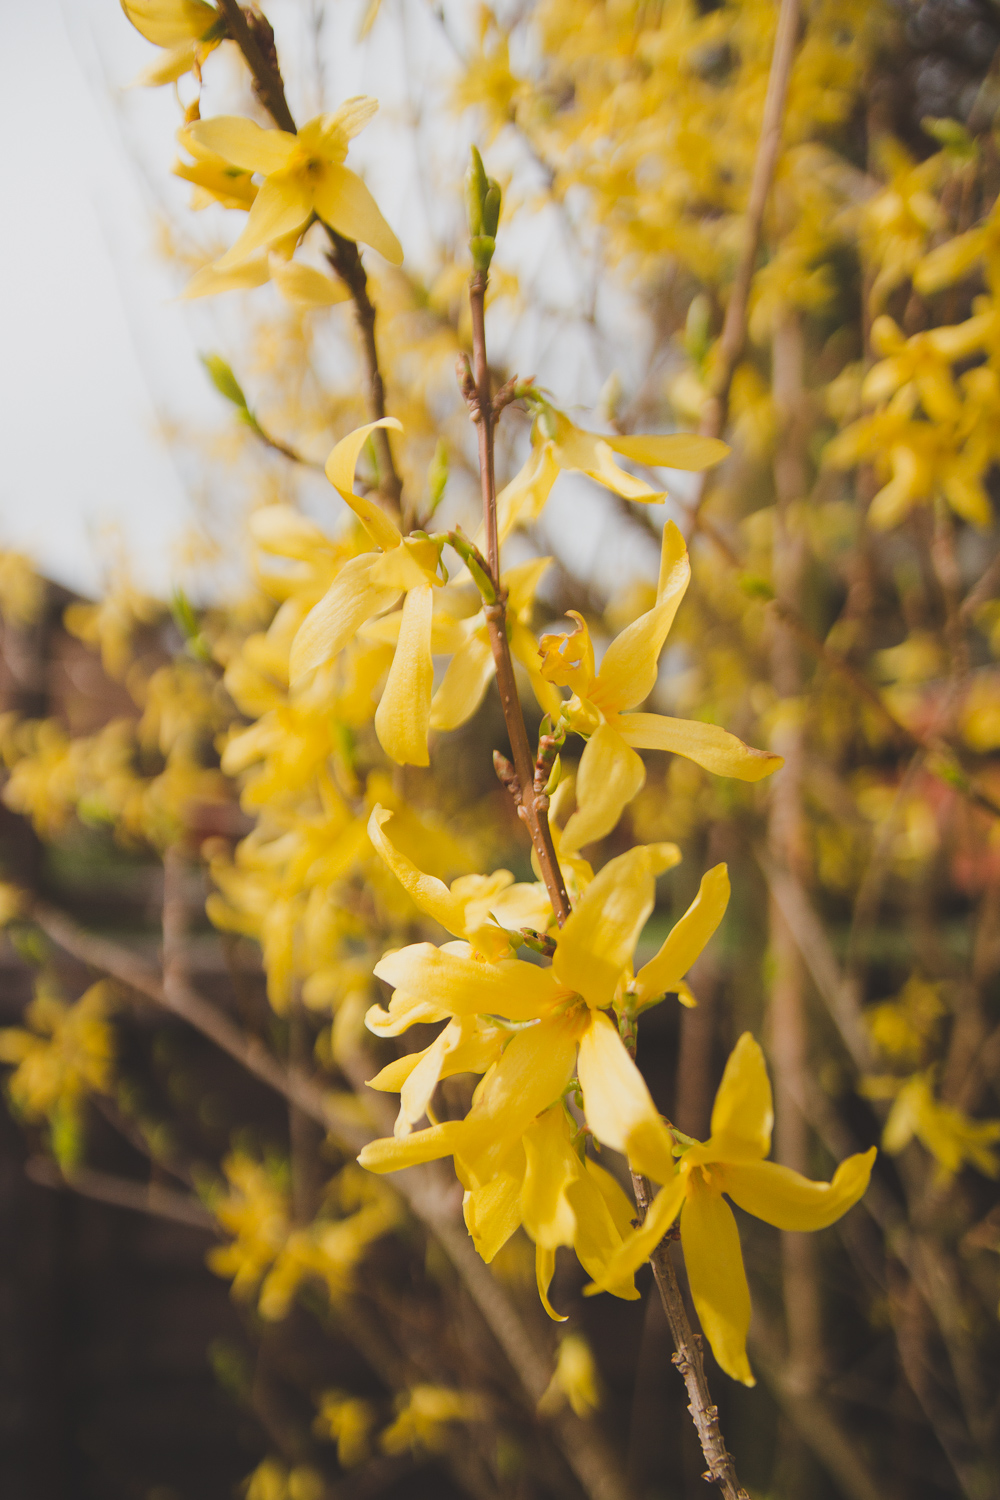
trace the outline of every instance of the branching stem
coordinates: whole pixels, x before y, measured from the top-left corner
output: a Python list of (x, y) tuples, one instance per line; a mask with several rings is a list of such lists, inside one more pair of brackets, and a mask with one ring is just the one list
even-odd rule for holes
[[(505, 723), (514, 759), (514, 770), (520, 815), (527, 824), (556, 918), (561, 927), (571, 911), (547, 819), (548, 798), (536, 791), (535, 768), (515, 681), (506, 628), (505, 601), (500, 579), (494, 460), (494, 435), (497, 413), (493, 403), (485, 337), (484, 312), (488, 274), (477, 270), (470, 280), (470, 293), (475, 389), (467, 395), (479, 432), (480, 469), (488, 563), (498, 602), (485, 608)], [(673, 1358), (687, 1386), (690, 1410), (708, 1468), (706, 1477), (719, 1486), (726, 1500), (750, 1500), (739, 1483), (719, 1426), (718, 1411), (711, 1400), (704, 1369), (700, 1338), (693, 1334), (669, 1252), (669, 1241), (663, 1240), (651, 1256), (654, 1276), (677, 1352)], [(650, 1189), (644, 1178), (631, 1174), (639, 1218), (644, 1219), (650, 1204)]]

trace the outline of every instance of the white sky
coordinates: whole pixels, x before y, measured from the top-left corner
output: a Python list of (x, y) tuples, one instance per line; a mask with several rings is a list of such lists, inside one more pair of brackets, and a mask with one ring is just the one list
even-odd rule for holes
[[(240, 294), (187, 305), (176, 300), (179, 286), (154, 252), (154, 210), (165, 205), (185, 211), (188, 189), (170, 176), (178, 112), (172, 89), (130, 89), (126, 85), (157, 52), (129, 26), (116, 0), (10, 0), (3, 6), (5, 51), (13, 62), (0, 95), (0, 138), (7, 142), (3, 201), (6, 232), (0, 243), (0, 405), (4, 449), (0, 475), (0, 546), (24, 549), (51, 576), (92, 594), (123, 550), (136, 583), (162, 594), (181, 576), (180, 549), (195, 519), (182, 469), (158, 430), (159, 417), (221, 427), (232, 415), (206, 383), (197, 350), (228, 350), (238, 338)], [(413, 262), (427, 255), (426, 197), (435, 197), (435, 212), (462, 212), (455, 189), (470, 139), (446, 109), (448, 55), (426, 7), (389, 0), (369, 46), (352, 45), (364, 0), (337, 0), (327, 8), (325, 106), (362, 91), (380, 96), (384, 109), (351, 150)], [(541, 321), (504, 341), (513, 366), (558, 385), (561, 402), (593, 401), (606, 374), (594, 349), (575, 348)], [(318, 79), (300, 66), (314, 0), (268, 0), (295, 112), (307, 117), (321, 107)], [(583, 574), (608, 561), (599, 514), (581, 526), (597, 497), (564, 478), (546, 513), (546, 528), (560, 533)], [(549, 271), (541, 297), (552, 305), (572, 303), (586, 271), (575, 248), (555, 245), (557, 230), (537, 219), (520, 247)], [(406, 122), (414, 80), (439, 110), (424, 137), (428, 181), (418, 186), (412, 133), (398, 128)], [(236, 75), (223, 50), (209, 61), (203, 113), (240, 107), (230, 88)], [(457, 19), (475, 27), (474, 0), (454, 0)], [(516, 265), (520, 246), (512, 235), (504, 252)], [(501, 143), (493, 147), (493, 163), (510, 156)], [(546, 349), (556, 344), (559, 382)]]

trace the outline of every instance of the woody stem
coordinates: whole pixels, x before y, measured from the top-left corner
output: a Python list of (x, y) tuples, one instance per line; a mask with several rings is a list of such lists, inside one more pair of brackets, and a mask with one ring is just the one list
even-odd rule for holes
[(476, 270), (470, 282), (470, 292), (475, 390), (469, 401), (478, 430), (480, 472), (487, 548), (486, 559), (497, 602), (483, 605), (496, 669), (497, 682), (518, 784), (518, 810), (529, 831), (556, 920), (561, 927), (570, 913), (569, 900), (554, 848), (547, 818), (548, 799), (534, 790), (534, 764), (516, 684), (507, 632), (505, 592), (501, 589), (494, 461), (494, 435), (496, 422), (485, 342), (484, 310), (488, 273)]
[[(237, 0), (219, 0), (219, 8), (231, 36), (240, 50), (253, 76), (255, 92), (280, 129), (294, 135), (298, 129), (289, 107), (270, 29), (259, 13), (251, 20)], [(349, 290), (355, 311), (367, 384), (367, 397), (372, 420), (381, 420), (386, 414), (383, 382), (375, 338), (376, 311), (368, 291), (367, 277), (357, 244), (325, 225), (330, 242), (329, 260)], [(378, 427), (372, 434), (379, 474), (379, 490), (385, 507), (398, 518), (401, 506), (402, 482), (395, 465), (388, 434)]]
[[(498, 685), (519, 788), (519, 812), (528, 827), (557, 921), (562, 926), (571, 909), (547, 821), (547, 799), (534, 791), (534, 766), (516, 686), (506, 629), (506, 604), (500, 581), (494, 462), (495, 413), (485, 343), (484, 308), (488, 274), (477, 270), (470, 281), (475, 393), (469, 399), (478, 428), (480, 469), (489, 572), (499, 602), (484, 606), (496, 668)], [(654, 1276), (676, 1349), (674, 1360), (687, 1386), (689, 1406), (712, 1482), (718, 1484), (725, 1500), (749, 1500), (740, 1484), (719, 1426), (718, 1411), (711, 1399), (705, 1374), (700, 1338), (693, 1334), (670, 1254), (668, 1241), (662, 1241), (651, 1257)], [(651, 1203), (649, 1183), (640, 1174), (631, 1174), (639, 1219), (643, 1221)], [(635, 1054), (633, 1031), (629, 1049)]]

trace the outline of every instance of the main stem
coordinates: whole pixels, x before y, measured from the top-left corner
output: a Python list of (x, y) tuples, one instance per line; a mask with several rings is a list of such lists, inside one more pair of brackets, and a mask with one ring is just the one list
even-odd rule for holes
[[(519, 814), (527, 824), (557, 922), (562, 926), (571, 910), (547, 820), (548, 799), (534, 791), (534, 764), (517, 691), (506, 628), (506, 605), (500, 579), (494, 460), (495, 415), (486, 349), (484, 312), (488, 273), (476, 270), (470, 282), (475, 394), (472, 404), (479, 435), (479, 456), (488, 564), (498, 603), (484, 606), (503, 711), (518, 782)], [(740, 1483), (723, 1438), (705, 1374), (700, 1336), (693, 1334), (670, 1254), (668, 1240), (663, 1240), (650, 1257), (654, 1275), (676, 1350), (673, 1359), (686, 1383), (690, 1410), (708, 1468), (707, 1478), (719, 1486), (726, 1500), (750, 1500)], [(644, 1220), (651, 1201), (649, 1184), (640, 1174), (631, 1173), (639, 1220)]]
[(517, 778), (518, 813), (527, 825), (557, 922), (561, 927), (570, 913), (570, 903), (554, 848), (547, 816), (548, 798), (534, 790), (534, 764), (517, 690), (506, 625), (506, 599), (500, 580), (494, 457), (495, 418), (490, 374), (486, 353), (484, 311), (488, 274), (477, 270), (470, 281), (470, 290), (475, 388), (473, 412), (478, 429), (480, 469), (489, 572), (496, 596), (496, 604), (486, 604), (484, 609), (496, 671), (497, 682)]

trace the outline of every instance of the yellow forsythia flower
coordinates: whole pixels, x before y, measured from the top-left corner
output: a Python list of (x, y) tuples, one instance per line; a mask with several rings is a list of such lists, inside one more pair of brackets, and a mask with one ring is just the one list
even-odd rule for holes
[(484, 1409), (481, 1399), (471, 1394), (442, 1387), (422, 1384), (416, 1386), (398, 1398), (396, 1420), (379, 1436), (383, 1450), (392, 1454), (426, 1451), (435, 1452), (444, 1450), (449, 1440), (449, 1425), (460, 1422), (475, 1422), (483, 1419)]

